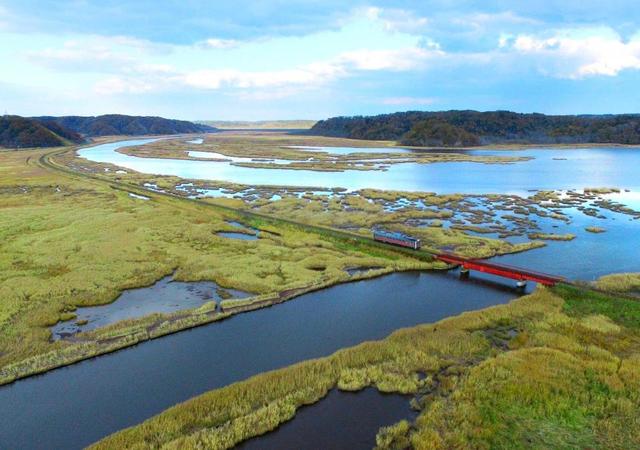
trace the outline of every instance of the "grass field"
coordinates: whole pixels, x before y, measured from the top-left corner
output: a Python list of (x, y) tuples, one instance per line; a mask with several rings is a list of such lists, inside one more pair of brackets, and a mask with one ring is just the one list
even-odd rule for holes
[[(182, 139), (163, 140), (141, 146), (130, 147), (119, 150), (124, 153), (140, 157), (202, 160), (189, 157), (188, 151), (194, 150), (204, 152), (211, 152), (231, 157), (253, 158), (257, 161), (234, 162), (233, 164), (249, 167), (298, 169), (324, 171), (367, 170), (380, 170), (387, 165), (402, 162), (413, 162), (425, 164), (443, 162), (471, 162), (489, 164), (498, 164), (515, 163), (528, 160), (530, 158), (515, 156), (483, 156), (461, 153), (448, 153), (435, 150), (425, 150), (402, 154), (394, 141), (370, 141), (316, 136), (296, 135), (274, 132), (240, 132), (236, 131), (203, 135), (203, 144), (194, 145)], [(295, 146), (324, 147), (383, 148), (386, 153), (354, 153), (343, 155), (330, 154), (326, 150), (310, 153)], [(267, 159), (276, 159), (289, 160), (288, 164), (263, 161)], [(210, 157), (219, 160), (220, 156), (213, 155)]]
[(117, 433), (96, 444), (96, 448), (228, 448), (248, 438), (268, 432), (293, 417), (298, 406), (318, 402), (333, 388), (356, 391), (372, 385), (381, 391), (415, 394), (412, 405), (422, 411), (414, 423), (403, 421), (380, 432), (377, 439), (380, 448), (404, 448), (409, 444), (418, 449), (448, 448), (637, 448), (640, 444), (640, 321), (640, 302), (612, 297), (567, 286), (559, 286), (553, 290), (539, 289), (534, 293), (507, 304), (464, 314), (433, 324), (397, 331), (385, 340), (365, 343), (340, 351), (329, 357), (305, 362), (283, 369), (263, 374), (205, 394), (174, 407), (138, 426)]
[[(249, 242), (216, 236), (218, 231), (237, 231), (226, 220), (244, 220), (230, 212), (202, 204), (151, 194), (149, 201), (133, 197), (125, 190), (114, 189), (104, 182), (58, 173), (42, 167), (37, 162), (43, 151), (1, 151), (0, 153), (0, 335), (0, 382), (10, 381), (16, 373), (25, 374), (86, 357), (138, 340), (142, 336), (132, 337), (142, 325), (149, 325), (149, 318), (124, 322), (90, 334), (80, 343), (62, 341), (50, 342), (49, 326), (70, 317), (76, 307), (103, 304), (113, 301), (123, 289), (149, 285), (162, 277), (173, 273), (176, 279), (184, 281), (213, 280), (222, 286), (251, 292), (257, 295), (277, 294), (282, 291), (335, 283), (349, 279), (343, 269), (347, 267), (370, 266), (398, 269), (431, 266), (396, 252), (351, 245), (339, 240), (304, 231), (297, 227), (267, 223), (251, 223), (265, 230), (260, 239)], [(181, 319), (184, 326), (215, 319), (196, 311), (188, 317), (171, 317), (168, 330), (180, 329)], [(115, 335), (126, 336), (118, 345), (102, 342)]]
[(640, 293), (640, 273), (623, 273), (619, 274), (614, 274), (603, 276), (596, 282), (596, 286), (601, 289), (614, 292), (633, 292)]

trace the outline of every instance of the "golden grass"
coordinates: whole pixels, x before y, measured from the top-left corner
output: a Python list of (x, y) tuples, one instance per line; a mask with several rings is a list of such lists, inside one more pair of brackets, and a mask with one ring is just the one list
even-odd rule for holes
[[(253, 203), (252, 210), (264, 214), (276, 217), (286, 217), (301, 223), (341, 229), (348, 229), (360, 235), (370, 237), (372, 227), (381, 226), (403, 232), (421, 239), (424, 248), (436, 251), (447, 249), (468, 257), (488, 257), (500, 254), (515, 253), (545, 246), (543, 241), (533, 241), (517, 244), (513, 244), (504, 240), (468, 235), (462, 230), (441, 227), (440, 219), (450, 218), (454, 212), (445, 208), (418, 210), (406, 210), (391, 212), (384, 211), (384, 205), (368, 202), (367, 198), (382, 198), (386, 200), (396, 200), (399, 194), (394, 192), (368, 191), (358, 196), (348, 196), (343, 199), (336, 198), (324, 199), (319, 197), (305, 198), (288, 197), (276, 202), (258, 201)], [(440, 196), (414, 193), (406, 197), (412, 200), (422, 199), (430, 204), (443, 204), (457, 200), (463, 196), (444, 195)], [(407, 221), (413, 219), (435, 219), (433, 226), (421, 227), (406, 225)], [(243, 207), (243, 202), (235, 200), (235, 207)]]
[[(564, 286), (555, 292), (540, 288), (533, 294), (503, 305), (396, 332), (382, 341), (368, 342), (337, 352), (329, 357), (309, 361), (254, 377), (207, 393), (171, 408), (139, 425), (119, 432), (97, 443), (93, 448), (229, 448), (244, 440), (267, 432), (293, 417), (298, 406), (318, 401), (333, 387), (355, 391), (371, 385), (385, 392), (414, 393), (422, 410), (414, 425), (403, 421), (380, 430), (376, 439), (378, 448), (405, 448), (409, 442), (416, 449), (481, 448), (638, 448), (640, 441), (640, 323), (621, 322), (615, 312), (621, 307), (640, 315), (640, 303), (583, 292)], [(516, 330), (517, 336), (504, 340), (505, 346), (496, 345), (495, 336), (504, 328)]]
[(569, 241), (575, 239), (576, 235), (572, 234), (564, 234), (542, 233), (531, 233), (527, 236), (531, 239), (549, 240), (558, 241)]
[(640, 291), (640, 273), (622, 273), (620, 274), (613, 274), (604, 276), (598, 279), (596, 283), (597, 287), (604, 290), (614, 292), (623, 292)]
[[(198, 145), (188, 144), (186, 139), (164, 140), (142, 146), (123, 148), (120, 152), (140, 157), (182, 159), (201, 159), (189, 157), (188, 151), (193, 150), (217, 153), (227, 156), (253, 158), (257, 160), (233, 163), (238, 166), (276, 169), (281, 168), (327, 171), (362, 170), (380, 170), (380, 162), (367, 162), (367, 160), (384, 160), (384, 165), (407, 161), (425, 164), (439, 162), (471, 162), (493, 164), (514, 163), (531, 159), (524, 157), (502, 156), (481, 156), (459, 153), (418, 152), (408, 153), (400, 153), (394, 148), (395, 143), (387, 141), (368, 141), (328, 137), (297, 135), (288, 135), (284, 133), (246, 132), (227, 132), (223, 133), (205, 135), (203, 143)], [(368, 147), (389, 149), (388, 153), (371, 154), (366, 152), (343, 155), (330, 155), (328, 151), (312, 152), (294, 148), (296, 146), (323, 147), (352, 147), (357, 148)], [(282, 159), (296, 162), (286, 165), (265, 162), (264, 159)]]
[[(249, 242), (219, 237), (216, 232), (232, 229), (225, 220), (243, 220), (233, 214), (195, 203), (151, 194), (148, 201), (131, 198), (126, 191), (110, 188), (106, 183), (58, 173), (40, 167), (37, 162), (43, 151), (8, 151), (0, 153), (0, 307), (0, 368), (31, 358), (32, 363), (44, 354), (46, 360), (55, 360), (56, 352), (67, 352), (60, 361), (67, 361), (88, 353), (81, 349), (74, 355), (73, 344), (65, 341), (49, 342), (49, 326), (72, 316), (76, 307), (99, 305), (113, 301), (124, 289), (148, 285), (173, 272), (176, 279), (184, 281), (212, 280), (224, 287), (241, 289), (258, 295), (277, 293), (288, 289), (344, 280), (344, 267), (367, 266), (403, 268), (407, 264), (413, 268), (416, 260), (383, 250), (373, 253), (291, 226), (266, 224), (259, 240)], [(121, 324), (126, 333), (132, 324)], [(429, 267), (428, 263), (416, 263), (421, 267)], [(101, 339), (99, 331), (94, 338)]]

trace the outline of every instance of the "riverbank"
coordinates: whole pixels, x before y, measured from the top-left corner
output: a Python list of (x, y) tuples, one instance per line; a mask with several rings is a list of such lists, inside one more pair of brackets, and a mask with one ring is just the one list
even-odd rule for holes
[(309, 359), (327, 356), (341, 348), (353, 346), (365, 341), (384, 338), (400, 328), (429, 323), (464, 312), (507, 302), (523, 293), (503, 284), (471, 279), (462, 283), (455, 273), (422, 271), (396, 273), (351, 283), (344, 283), (303, 295), (272, 308), (264, 308), (151, 341), (0, 387), (0, 416), (12, 417), (11, 421), (0, 422), (0, 447), (30, 449), (49, 447), (73, 450), (82, 448), (114, 432), (140, 423), (169, 407), (212, 389), (223, 387), (255, 375)]
[(413, 424), (383, 430), (387, 449), (404, 443), (419, 448), (446, 448), (455, 445), (474, 447), (512, 445), (559, 447), (575, 445), (583, 447), (616, 446), (629, 449), (640, 445), (640, 434), (627, 424), (640, 420), (640, 321), (640, 303), (564, 286), (550, 291), (541, 288), (533, 294), (505, 305), (468, 313), (436, 323), (399, 331), (382, 341), (370, 342), (337, 352), (330, 357), (311, 361), (261, 375), (206, 394), (174, 407), (138, 426), (120, 432), (98, 443), (94, 448), (132, 447), (141, 444), (159, 446), (169, 444), (185, 448), (229, 448), (246, 439), (266, 433), (294, 417), (297, 407), (319, 401), (333, 388), (356, 391), (372, 385), (382, 392), (412, 393), (421, 414)]
[[(625, 187), (592, 189), (588, 187), (592, 180), (578, 188), (563, 190), (527, 189), (532, 194), (469, 194), (465, 192), (436, 194), (432, 191), (410, 191), (362, 189), (350, 192), (333, 184), (329, 187), (251, 186), (221, 181), (211, 181), (165, 176), (173, 172), (191, 176), (195, 173), (211, 170), (209, 177), (235, 178), (236, 171), (240, 169), (249, 178), (272, 170), (232, 166), (223, 167), (226, 163), (207, 161), (187, 161), (137, 158), (118, 154), (117, 150), (97, 148), (81, 152), (83, 157), (103, 163), (87, 162), (67, 156), (63, 162), (77, 170), (94, 172), (113, 179), (139, 184), (147, 188), (195, 198), (203, 198), (214, 203), (276, 216), (294, 214), (297, 221), (348, 230), (360, 234), (369, 232), (372, 226), (391, 227), (420, 237), (431, 248), (470, 254), (466, 256), (486, 257), (512, 252), (512, 245), (525, 246), (522, 237), (542, 232), (548, 236), (557, 234), (553, 228), (568, 228), (576, 215), (583, 214), (597, 219), (586, 226), (594, 226), (610, 213), (639, 217), (640, 212), (619, 202), (633, 201), (635, 194)], [(547, 170), (546, 162), (533, 161), (514, 165), (495, 180), (531, 179), (541, 170)], [(471, 173), (477, 177), (486, 170), (468, 167), (452, 178), (447, 170), (434, 172), (440, 181), (456, 182), (460, 174)], [(269, 183), (277, 183), (280, 178), (290, 179), (297, 170), (275, 169), (274, 176), (269, 178)], [(136, 172), (118, 170), (117, 166), (104, 165), (104, 160), (147, 172), (164, 173), (164, 176), (151, 176)], [(611, 151), (599, 155), (609, 161), (620, 157), (621, 161), (629, 159)], [(563, 161), (547, 161), (554, 173), (564, 165)], [(431, 178), (428, 171), (423, 178), (417, 173), (408, 173), (402, 179)], [(383, 186), (389, 177), (386, 172), (375, 175)], [(134, 147), (143, 151), (149, 146), (170, 144), (163, 142)], [(531, 242), (529, 248), (541, 247), (541, 242)], [(493, 178), (493, 168), (482, 181)], [(301, 171), (302, 181), (312, 171)], [(582, 154), (577, 162), (591, 161)], [(414, 170), (422, 170), (420, 165), (408, 164)], [(576, 230), (568, 229), (563, 235), (576, 234)], [(342, 175), (334, 181), (341, 183)], [(181, 166), (182, 162), (194, 163)]]
[(527, 161), (528, 157), (512, 156), (476, 155), (467, 152), (435, 151), (413, 151), (386, 141), (363, 141), (325, 137), (292, 135), (284, 133), (257, 133), (253, 134), (227, 132), (203, 135), (201, 143), (194, 144), (192, 140), (178, 139), (166, 139), (141, 146), (129, 146), (116, 150), (122, 154), (142, 158), (165, 159), (189, 161), (209, 161), (229, 164), (238, 167), (266, 169), (306, 170), (324, 172), (367, 171), (385, 171), (392, 164), (409, 163), (427, 164), (453, 162), (468, 162), (486, 164), (508, 164)]
[(197, 308), (183, 310), (170, 314), (151, 314), (139, 319), (121, 321), (92, 332), (85, 332), (65, 341), (66, 346), (0, 367), (0, 386), (25, 378), (79, 362), (91, 358), (107, 354), (154, 339), (232, 317), (233, 315), (273, 306), (293, 299), (299, 296), (336, 285), (340, 283), (359, 281), (376, 277), (400, 270), (415, 270), (421, 266), (415, 265), (398, 269), (386, 268), (351, 276), (345, 275), (341, 280), (332, 280), (299, 287), (273, 294), (267, 294), (240, 300), (222, 300), (219, 311), (214, 301)]
[(76, 307), (103, 305), (114, 301), (122, 290), (147, 286), (172, 273), (178, 281), (214, 281), (223, 287), (267, 295), (319, 285), (327, 286), (347, 280), (344, 268), (356, 266), (375, 266), (395, 270), (432, 267), (426, 254), (421, 261), (408, 253), (347, 239), (339, 234), (323, 235), (284, 222), (266, 221), (251, 224), (265, 231), (258, 240), (248, 242), (221, 237), (216, 234), (233, 229), (226, 221), (247, 219), (231, 210), (116, 185), (102, 180), (59, 170), (46, 163), (46, 156), (59, 150), (3, 152), (0, 156), (5, 175), (0, 182), (3, 236), (2, 253), (0, 257), (0, 291), (3, 301), (0, 311), (0, 371), (2, 383), (119, 349), (148, 339), (221, 318), (209, 312), (195, 310), (119, 323), (84, 335), (88, 340), (50, 342), (50, 326), (71, 316)]
[(602, 277), (595, 283), (597, 288), (614, 292), (623, 293), (628, 293), (640, 296), (640, 273), (623, 273), (619, 274), (613, 274)]

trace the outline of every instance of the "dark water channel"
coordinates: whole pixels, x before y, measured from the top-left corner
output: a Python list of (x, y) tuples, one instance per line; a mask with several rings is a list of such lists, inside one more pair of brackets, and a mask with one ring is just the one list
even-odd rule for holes
[(384, 338), (396, 329), (434, 321), (466, 311), (508, 302), (519, 294), (512, 288), (475, 280), (460, 282), (453, 274), (408, 272), (340, 285), (305, 295), (281, 305), (235, 316), (226, 320), (168, 336), (11, 384), (0, 388), (0, 449), (81, 448), (113, 432), (138, 423), (177, 403), (202, 393), (260, 373), (307, 359), (327, 355), (339, 349), (367, 340)]
[(337, 450), (370, 449), (374, 447), (376, 434), (381, 427), (391, 425), (403, 419), (413, 420), (417, 413), (409, 408), (410, 396), (383, 394), (372, 387), (359, 392), (344, 392), (334, 389), (326, 397), (316, 404), (300, 408), (297, 412), (295, 418), (267, 434), (244, 442), (236, 448), (246, 450), (280, 450), (285, 449), (306, 450), (329, 449)]

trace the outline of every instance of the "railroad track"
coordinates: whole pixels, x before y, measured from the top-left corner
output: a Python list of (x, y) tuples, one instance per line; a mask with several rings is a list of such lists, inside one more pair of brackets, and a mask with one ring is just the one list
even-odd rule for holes
[(181, 201), (200, 208), (208, 208), (250, 220), (253, 219), (266, 222), (275, 225), (286, 225), (324, 236), (344, 241), (350, 244), (355, 244), (399, 254), (423, 261), (429, 262), (434, 261), (438, 251), (430, 249), (413, 250), (406, 248), (392, 246), (376, 241), (372, 238), (326, 227), (318, 226), (262, 214), (222, 205), (217, 205), (183, 197), (172, 193), (155, 191), (138, 185), (129, 184), (114, 180), (92, 173), (83, 173), (69, 168), (52, 160), (56, 156), (72, 151), (75, 151), (82, 147), (73, 147), (54, 150), (43, 154), (38, 159), (38, 164), (46, 169), (57, 171), (71, 177), (86, 179), (108, 185), (112, 189), (146, 196), (155, 199), (163, 198)]

